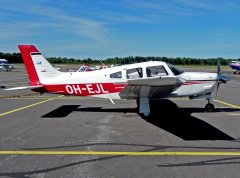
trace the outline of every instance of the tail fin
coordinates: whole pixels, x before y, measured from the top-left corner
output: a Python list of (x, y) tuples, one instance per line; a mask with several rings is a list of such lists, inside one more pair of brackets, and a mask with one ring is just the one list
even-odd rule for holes
[(53, 67), (41, 54), (34, 45), (20, 45), (18, 46), (23, 60), (30, 80), (30, 85), (37, 85), (45, 83), (47, 80), (48, 79), (54, 77), (58, 77), (58, 74), (62, 73), (60, 72)]

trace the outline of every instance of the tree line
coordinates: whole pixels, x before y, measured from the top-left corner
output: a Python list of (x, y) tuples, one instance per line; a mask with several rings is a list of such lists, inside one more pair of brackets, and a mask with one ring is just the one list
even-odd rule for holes
[[(111, 64), (118, 65), (128, 64), (141, 62), (152, 61), (162, 61), (176, 65), (215, 65), (217, 64), (217, 60), (219, 59), (221, 63), (221, 65), (228, 65), (231, 60), (236, 60), (240, 61), (240, 58), (236, 59), (215, 58), (206, 58), (208, 59), (201, 58), (179, 57), (174, 58), (172, 57), (149, 57), (133, 56), (130, 56), (126, 57), (120, 57), (108, 58), (102, 61), (104, 64), (109, 65)], [(50, 63), (55, 64), (80, 64), (87, 63), (93, 65), (97, 64), (98, 66), (100, 62), (98, 59), (93, 59), (89, 58), (83, 59), (78, 59), (62, 57), (49, 57), (51, 58), (47, 58)], [(4, 53), (0, 52), (0, 59), (5, 59), (9, 61), (9, 63), (23, 63), (20, 53)]]

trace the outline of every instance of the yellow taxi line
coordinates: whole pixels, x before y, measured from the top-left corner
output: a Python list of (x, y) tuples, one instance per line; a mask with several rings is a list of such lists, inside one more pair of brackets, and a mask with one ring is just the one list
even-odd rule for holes
[(235, 105), (225, 102), (218, 100), (213, 100), (216, 102), (229, 106), (235, 108), (240, 109), (240, 106)]
[[(52, 100), (57, 99), (55, 98), (49, 98), (51, 99), (47, 99), (36, 103), (32, 104), (22, 107), (12, 110), (5, 112), (0, 114), (0, 117), (5, 115), (13, 113), (18, 111), (32, 107), (40, 104), (45, 103)], [(61, 95), (56, 98), (60, 98), (64, 96), (65, 95)]]
[(15, 150), (17, 151), (0, 151), (0, 155), (108, 155), (135, 156), (240, 156), (240, 152), (120, 152), (114, 151), (116, 152), (108, 151), (19, 151)]
[(39, 102), (29, 105), (15, 109), (5, 112), (0, 114), (0, 117), (6, 115), (16, 112), (22, 110), (35, 106), (52, 100), (54, 99), (46, 99), (48, 100), (44, 100), (40, 102)]

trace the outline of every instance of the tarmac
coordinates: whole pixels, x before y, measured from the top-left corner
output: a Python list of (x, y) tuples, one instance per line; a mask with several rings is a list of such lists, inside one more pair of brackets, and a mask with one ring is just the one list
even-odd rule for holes
[[(190, 100), (183, 98), (163, 101), (157, 103), (158, 112), (154, 113), (148, 120), (137, 114), (135, 101), (116, 100), (114, 106), (109, 100), (86, 97), (77, 97), (46, 94), (40, 95), (29, 90), (7, 91), (0, 88), (0, 177), (111, 177), (185, 177), (239, 177), (240, 169), (240, 97), (239, 93), (240, 83), (240, 75), (232, 75), (233, 71), (229, 70), (221, 72), (232, 78), (227, 84), (220, 85), (217, 97), (213, 102), (217, 111), (213, 113), (204, 112), (204, 107), (207, 102), (203, 100)], [(0, 85), (7, 87), (27, 86), (29, 82), (25, 69), (20, 67), (11, 72), (0, 72)], [(187, 69), (194, 71), (200, 71), (200, 69)]]

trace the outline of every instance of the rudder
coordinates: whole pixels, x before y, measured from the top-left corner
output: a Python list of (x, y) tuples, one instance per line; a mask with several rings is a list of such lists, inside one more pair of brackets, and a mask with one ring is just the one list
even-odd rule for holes
[(36, 48), (35, 46), (31, 45), (20, 45), (18, 46), (22, 56), (24, 63), (26, 67), (27, 72), (29, 76), (30, 81), (30, 85), (37, 85), (41, 84), (48, 83), (49, 79), (51, 79), (59, 77), (60, 72), (53, 67), (41, 54)]
[(29, 77), (30, 81), (30, 85), (39, 85), (40, 83), (37, 73), (32, 60), (31, 56), (31, 52), (37, 52), (35, 53), (40, 52), (32, 45), (20, 45), (18, 46), (23, 60)]

